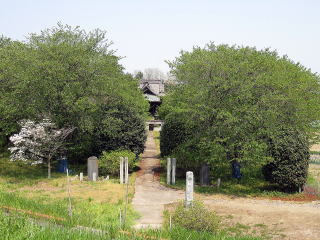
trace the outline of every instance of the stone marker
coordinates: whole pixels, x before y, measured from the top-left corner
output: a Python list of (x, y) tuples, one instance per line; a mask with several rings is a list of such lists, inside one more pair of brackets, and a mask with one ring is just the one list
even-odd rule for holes
[(128, 182), (129, 177), (128, 172), (128, 157), (125, 157), (125, 184), (129, 183)]
[(98, 158), (94, 156), (90, 157), (89, 157), (87, 162), (88, 174), (88, 179), (89, 181), (93, 181), (93, 174), (95, 171), (96, 175), (96, 179), (98, 176)]
[(174, 186), (175, 183), (176, 178), (175, 180), (176, 177), (176, 158), (172, 158), (171, 162), (172, 168), (172, 175), (171, 184), (173, 184)]
[(98, 180), (97, 179), (96, 172), (93, 172), (92, 177), (93, 175), (93, 180), (94, 182)]
[(205, 186), (210, 184), (209, 173), (209, 166), (205, 163), (204, 162), (201, 166), (200, 171), (200, 184), (201, 186)]
[(170, 185), (171, 181), (171, 158), (167, 158), (167, 184)]
[(221, 180), (222, 179), (218, 178), (217, 183), (217, 187), (219, 188), (221, 184)]
[(120, 184), (123, 184), (124, 176), (123, 177), (124, 169), (124, 158), (122, 157), (120, 157)]
[(194, 179), (193, 172), (189, 171), (186, 174), (186, 188), (185, 199), (185, 203), (186, 207), (192, 206), (193, 202), (193, 198), (194, 184)]
[(80, 175), (80, 181), (83, 181), (83, 172), (81, 172)]

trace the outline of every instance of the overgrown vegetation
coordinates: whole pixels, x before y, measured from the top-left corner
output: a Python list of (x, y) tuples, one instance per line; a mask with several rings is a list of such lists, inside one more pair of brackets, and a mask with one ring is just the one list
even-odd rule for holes
[(119, 150), (120, 151), (105, 152), (104, 150), (99, 160), (99, 172), (104, 175), (110, 174), (113, 175), (119, 175), (119, 169), (120, 157), (127, 157), (128, 159), (129, 171), (132, 171), (135, 165), (136, 161), (136, 156), (133, 152), (126, 150), (121, 151)]
[[(181, 227), (186, 229), (191, 230), (206, 232), (217, 233), (218, 232), (220, 219), (214, 212), (212, 212), (205, 208), (204, 204), (198, 201), (194, 201), (192, 206), (186, 208), (184, 203), (180, 202), (171, 215), (172, 224), (176, 227)], [(168, 221), (170, 220), (167, 215), (166, 220), (166, 225), (169, 225)]]
[[(177, 78), (177, 84), (164, 98), (160, 111), (161, 118), (165, 120), (161, 140), (163, 155), (170, 155), (179, 159), (177, 167), (197, 171), (202, 163), (210, 164), (213, 176), (231, 176), (231, 162), (240, 163), (242, 169), (261, 169), (265, 165), (272, 162), (278, 164), (277, 171), (274, 171), (274, 181), (287, 190), (296, 190), (306, 182), (306, 163), (310, 153), (304, 150), (307, 143), (295, 144), (303, 147), (303, 149), (293, 148), (289, 149), (287, 145), (283, 144), (283, 154), (273, 154), (278, 149), (269, 149), (276, 146), (269, 143), (272, 139), (285, 129), (291, 130), (282, 134), (287, 135), (291, 143), (295, 137), (290, 132), (295, 132), (302, 136), (299, 141), (304, 138), (309, 140), (317, 137), (314, 133), (319, 132), (320, 97), (318, 93), (320, 89), (319, 76), (300, 65), (293, 62), (285, 56), (281, 57), (274, 51), (267, 49), (258, 51), (255, 48), (208, 44), (205, 48), (196, 47), (190, 52), (182, 51), (180, 56), (173, 61), (169, 63), (172, 74)], [(291, 169), (297, 169), (297, 173), (289, 172), (279, 165), (290, 163)], [(284, 176), (292, 173), (292, 177), (286, 178), (275, 177), (275, 174)], [(293, 180), (296, 176), (300, 177)], [(171, 124), (176, 122), (180, 124)]]

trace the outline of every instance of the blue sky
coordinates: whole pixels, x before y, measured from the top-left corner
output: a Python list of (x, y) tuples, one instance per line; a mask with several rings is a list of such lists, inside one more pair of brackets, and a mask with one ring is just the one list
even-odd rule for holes
[(301, 63), (314, 72), (320, 73), (320, 1), (314, 0), (225, 0), (133, 0), (63, 0), (19, 0), (0, 0), (0, 34), (16, 39), (23, 40), (30, 32), (39, 32), (43, 29), (53, 26), (60, 22), (90, 30), (98, 28), (108, 31), (108, 38), (114, 42), (113, 48), (118, 50), (116, 54), (125, 57), (121, 62), (128, 72), (150, 68), (158, 68), (165, 72), (169, 70), (164, 60), (172, 60), (179, 55), (179, 50), (190, 50), (194, 45), (203, 46), (212, 40), (217, 44), (225, 43), (230, 44), (254, 46), (259, 49), (269, 47), (278, 51), (281, 55), (286, 54), (293, 60)]

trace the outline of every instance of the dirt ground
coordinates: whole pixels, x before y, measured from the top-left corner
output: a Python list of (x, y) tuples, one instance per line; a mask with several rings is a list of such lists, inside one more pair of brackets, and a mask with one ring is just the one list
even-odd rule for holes
[(145, 146), (145, 150), (142, 156), (142, 159), (139, 166), (141, 170), (138, 172), (135, 185), (135, 194), (132, 201), (133, 208), (139, 213), (140, 217), (137, 221), (135, 227), (136, 229), (149, 227), (154, 228), (160, 228), (162, 224), (163, 220), (163, 214), (165, 207), (165, 205), (170, 203), (175, 202), (184, 198), (184, 192), (182, 191), (172, 189), (161, 185), (159, 181), (159, 177), (155, 170), (160, 166), (160, 160), (158, 157), (158, 150), (153, 136), (153, 132), (149, 132), (147, 140)]
[[(267, 200), (248, 198), (233, 198), (222, 195), (204, 196), (202, 194), (201, 198), (208, 207), (224, 218), (223, 222), (227, 225), (234, 225), (238, 223), (251, 226), (253, 231), (257, 231), (258, 228), (267, 235), (271, 235), (273, 239), (307, 240), (320, 240), (320, 201), (317, 201), (306, 203), (286, 202), (274, 200)], [(251, 232), (249, 228), (247, 232)]]

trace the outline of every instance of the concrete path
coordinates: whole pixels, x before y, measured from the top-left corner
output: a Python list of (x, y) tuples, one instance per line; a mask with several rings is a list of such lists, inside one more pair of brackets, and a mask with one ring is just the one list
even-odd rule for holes
[(137, 220), (135, 228), (159, 228), (162, 226), (163, 218), (164, 205), (184, 199), (184, 192), (179, 190), (170, 189), (163, 186), (159, 183), (159, 175), (154, 174), (154, 170), (160, 167), (160, 161), (158, 155), (159, 153), (154, 140), (153, 136), (153, 132), (148, 132), (148, 135), (146, 143), (145, 148), (140, 165), (141, 170), (138, 172), (138, 176), (135, 183), (135, 194), (133, 199), (132, 204), (135, 210), (140, 214), (141, 218)]

